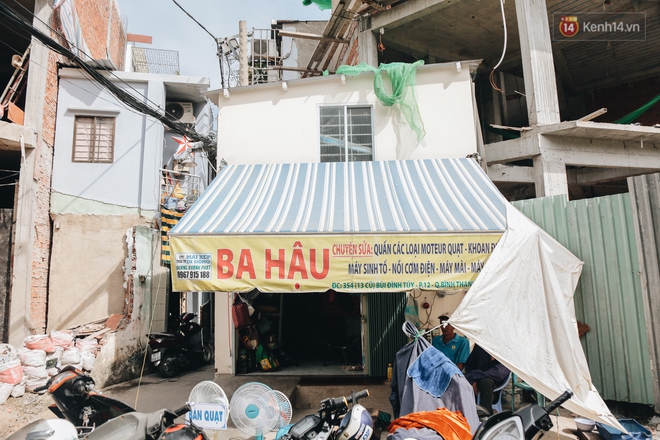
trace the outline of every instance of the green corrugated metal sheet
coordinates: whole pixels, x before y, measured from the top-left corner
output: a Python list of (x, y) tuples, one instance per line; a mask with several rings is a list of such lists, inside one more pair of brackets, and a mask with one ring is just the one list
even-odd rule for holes
[(369, 376), (386, 376), (388, 363), (394, 364), (396, 354), (408, 341), (407, 336), (403, 333), (402, 326), (405, 320), (406, 293), (380, 293), (376, 294), (367, 294), (367, 313), (366, 317), (368, 328)]
[(640, 282), (638, 259), (629, 194), (611, 196), (567, 202), (565, 195), (521, 201), (512, 204), (566, 247), (585, 263), (574, 299), (577, 319), (589, 325), (592, 329), (581, 338), (594, 384), (604, 399), (617, 401), (650, 404), (654, 402), (650, 365)]

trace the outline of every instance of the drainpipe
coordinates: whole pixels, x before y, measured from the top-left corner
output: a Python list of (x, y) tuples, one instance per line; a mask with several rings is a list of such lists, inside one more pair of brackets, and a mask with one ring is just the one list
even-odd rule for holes
[(247, 25), (245, 20), (241, 20), (239, 23), (239, 44), (240, 48), (239, 55), (239, 61), (240, 65), (239, 76), (240, 86), (248, 86), (248, 63), (247, 52), (248, 48), (247, 35)]

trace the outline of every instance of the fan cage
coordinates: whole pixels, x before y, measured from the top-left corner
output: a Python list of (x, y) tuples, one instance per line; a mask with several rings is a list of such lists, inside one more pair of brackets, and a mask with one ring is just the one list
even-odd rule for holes
[(223, 389), (217, 384), (211, 381), (203, 381), (196, 385), (191, 392), (188, 401), (191, 403), (199, 403), (222, 404), (229, 410), (229, 401)]
[(273, 391), (278, 399), (279, 405), (280, 416), (278, 422), (273, 431), (278, 430), (283, 427), (287, 425), (291, 422), (292, 416), (292, 406), (287, 396), (282, 392), (277, 390), (273, 390)]
[(242, 432), (247, 435), (258, 436), (271, 431), (278, 423), (280, 419), (280, 406), (278, 398), (272, 389), (264, 384), (256, 382), (251, 382), (245, 384), (238, 388), (232, 396), (230, 403), (230, 417), (235, 426)]

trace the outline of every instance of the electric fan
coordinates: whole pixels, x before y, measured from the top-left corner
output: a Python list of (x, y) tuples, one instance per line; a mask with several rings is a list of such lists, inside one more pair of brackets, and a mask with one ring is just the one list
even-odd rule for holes
[(187, 401), (192, 404), (198, 403), (219, 404), (224, 404), (229, 412), (229, 402), (223, 390), (219, 385), (212, 381), (202, 381), (193, 388)]
[(279, 420), (277, 424), (273, 429), (273, 431), (278, 430), (284, 426), (288, 425), (291, 421), (292, 417), (292, 407), (290, 402), (287, 396), (283, 392), (276, 390), (272, 390), (276, 395), (278, 399), (279, 404), (280, 416)]
[(277, 396), (271, 388), (264, 384), (256, 382), (249, 382), (239, 387), (231, 397), (230, 406), (230, 417), (232, 421), (240, 431), (247, 435), (255, 436), (257, 440), (263, 440), (263, 434), (269, 432), (277, 425), (280, 420), (280, 404)]

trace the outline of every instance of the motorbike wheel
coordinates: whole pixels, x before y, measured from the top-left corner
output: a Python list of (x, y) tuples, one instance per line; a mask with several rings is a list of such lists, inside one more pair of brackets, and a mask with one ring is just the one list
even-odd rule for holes
[(205, 343), (203, 346), (202, 360), (203, 364), (207, 364), (210, 363), (213, 358), (213, 351), (210, 345)]
[(171, 354), (165, 354), (161, 362), (158, 366), (158, 370), (161, 375), (166, 378), (173, 377), (176, 373), (176, 369), (175, 365), (176, 359), (175, 355)]

